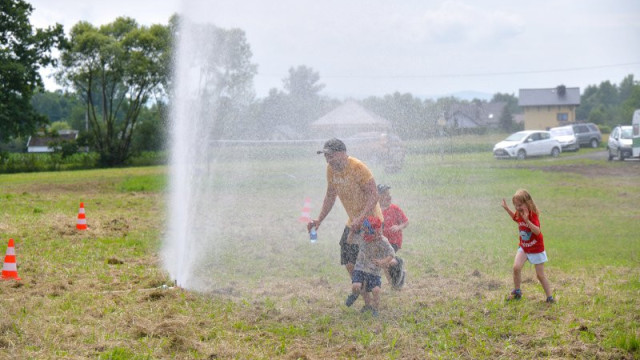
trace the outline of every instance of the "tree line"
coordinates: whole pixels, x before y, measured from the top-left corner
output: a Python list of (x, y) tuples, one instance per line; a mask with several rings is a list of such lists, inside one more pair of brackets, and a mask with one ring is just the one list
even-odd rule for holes
[[(82, 21), (73, 26), (66, 37), (61, 25), (57, 24), (46, 29), (33, 29), (28, 19), (34, 8), (23, 0), (8, 0), (0, 3), (0, 138), (4, 143), (21, 140), (39, 131), (55, 132), (64, 129), (80, 130), (77, 146), (87, 146), (98, 154), (100, 165), (111, 166), (126, 163), (132, 156), (143, 151), (157, 151), (165, 149), (168, 129), (169, 105), (172, 97), (171, 64), (180, 36), (190, 36), (201, 44), (197, 49), (201, 56), (193, 56), (194, 66), (200, 67), (205, 91), (216, 104), (214, 112), (205, 116), (216, 124), (214, 137), (229, 139), (268, 139), (273, 129), (282, 129), (295, 137), (308, 137), (311, 123), (337, 106), (342, 101), (320, 94), (324, 87), (319, 72), (304, 65), (292, 66), (282, 81), (282, 89), (274, 88), (263, 98), (257, 98), (253, 88), (253, 80), (259, 66), (252, 62), (251, 48), (242, 29), (223, 29), (211, 24), (189, 23), (175, 14), (166, 24), (140, 25), (132, 18), (120, 17), (107, 24), (98, 26)], [(479, 99), (467, 101), (451, 97), (436, 99), (421, 99), (408, 93), (394, 93), (380, 97), (369, 97), (361, 101), (362, 105), (390, 121), (396, 133), (406, 139), (426, 138), (437, 134), (439, 118), (458, 104), (487, 102)], [(640, 107), (640, 83), (629, 74), (617, 85), (608, 81), (585, 88), (576, 114), (579, 120), (593, 122), (604, 128), (629, 123), (633, 110)], [(503, 131), (514, 131), (513, 115), (520, 112), (515, 95), (496, 93), (489, 102), (503, 102), (508, 104), (499, 125)], [(64, 90), (45, 91), (38, 69), (54, 65), (56, 80)], [(56, 48), (61, 55), (57, 58), (52, 55)]]

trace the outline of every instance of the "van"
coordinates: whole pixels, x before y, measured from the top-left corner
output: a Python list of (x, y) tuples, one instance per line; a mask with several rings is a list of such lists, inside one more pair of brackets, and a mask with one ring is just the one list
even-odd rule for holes
[(632, 119), (632, 157), (636, 158), (640, 157), (640, 108), (634, 111)]
[(562, 147), (562, 151), (578, 151), (580, 147), (572, 125), (566, 125), (568, 126), (554, 127), (549, 130), (552, 138), (556, 139), (560, 143)]

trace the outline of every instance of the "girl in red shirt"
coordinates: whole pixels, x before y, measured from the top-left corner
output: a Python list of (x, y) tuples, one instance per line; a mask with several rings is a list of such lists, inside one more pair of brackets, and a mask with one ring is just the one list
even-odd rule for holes
[(507, 300), (517, 300), (521, 298), (522, 294), (520, 289), (521, 281), (521, 271), (524, 265), (527, 260), (535, 266), (536, 274), (546, 294), (546, 302), (551, 303), (555, 302), (550, 289), (550, 284), (545, 275), (544, 270), (544, 263), (548, 261), (544, 246), (543, 237), (538, 216), (539, 212), (531, 196), (526, 190), (521, 189), (516, 192), (512, 198), (512, 202), (515, 207), (515, 212), (511, 211), (504, 198), (501, 205), (514, 221), (518, 223), (519, 231), (519, 247), (515, 256), (513, 270), (514, 289)]

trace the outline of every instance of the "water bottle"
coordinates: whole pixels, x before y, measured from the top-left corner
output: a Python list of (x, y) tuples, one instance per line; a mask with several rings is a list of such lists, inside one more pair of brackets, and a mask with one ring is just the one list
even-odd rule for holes
[(310, 233), (310, 242), (312, 243), (316, 243), (317, 239), (317, 233), (315, 225), (311, 228)]

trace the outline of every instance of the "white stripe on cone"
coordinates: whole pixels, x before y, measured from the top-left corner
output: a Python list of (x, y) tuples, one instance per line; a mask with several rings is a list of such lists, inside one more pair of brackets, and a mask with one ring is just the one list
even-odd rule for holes
[(17, 271), (17, 264), (14, 262), (11, 263), (5, 262), (3, 266), (3, 271)]

